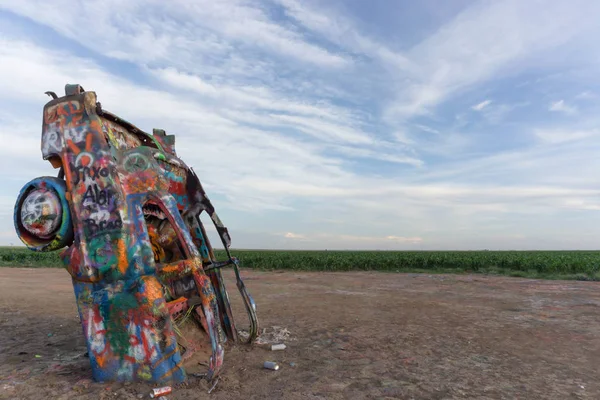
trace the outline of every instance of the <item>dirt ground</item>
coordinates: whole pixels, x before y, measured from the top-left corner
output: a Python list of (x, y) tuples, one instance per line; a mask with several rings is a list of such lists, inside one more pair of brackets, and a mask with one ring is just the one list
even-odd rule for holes
[[(412, 399), (600, 399), (600, 285), (592, 282), (544, 281), (502, 277), (374, 273), (272, 273), (243, 270), (245, 281), (256, 302), (261, 326), (286, 328), (291, 334), (285, 350), (273, 352), (260, 347), (238, 346), (226, 349), (224, 369), (219, 383), (210, 395), (205, 380), (192, 376), (186, 384), (176, 386), (168, 399), (340, 399), (387, 398)], [(26, 269), (0, 268), (0, 399), (127, 399), (148, 398), (152, 386), (143, 384), (110, 384), (93, 382), (68, 274), (62, 269)], [(229, 293), (239, 299), (231, 274), (227, 271)], [(262, 369), (263, 361), (279, 362), (279, 371)], [(245, 323), (245, 315), (238, 312), (236, 318)]]

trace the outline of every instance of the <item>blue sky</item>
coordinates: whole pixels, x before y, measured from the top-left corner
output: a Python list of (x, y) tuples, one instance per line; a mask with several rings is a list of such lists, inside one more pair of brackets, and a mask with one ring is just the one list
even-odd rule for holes
[(600, 151), (600, 67), (600, 3), (594, 1), (524, 0), (468, 1), (349, 0), (313, 1), (286, 0), (156, 1), (0, 1), (0, 135), (1, 141), (0, 244), (19, 243), (12, 225), (12, 211), (18, 191), (30, 178), (57, 173), (41, 157), (40, 144), (42, 107), (48, 100), (44, 91), (63, 92), (65, 83), (76, 83), (96, 92), (103, 107), (148, 131), (160, 127), (175, 135), (177, 152), (198, 173), (225, 224), (230, 228), (234, 247), (309, 249), (597, 249), (600, 236)]

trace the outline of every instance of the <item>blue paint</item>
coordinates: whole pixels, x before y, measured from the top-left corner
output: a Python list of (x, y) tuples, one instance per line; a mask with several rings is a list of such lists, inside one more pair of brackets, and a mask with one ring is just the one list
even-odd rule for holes
[[(132, 296), (140, 296), (144, 298), (145, 284), (144, 279), (137, 279), (108, 285), (87, 283), (75, 281), (73, 283), (80, 319), (84, 322), (82, 326), (87, 345), (88, 352), (94, 380), (98, 382), (119, 381), (145, 381), (161, 383), (174, 382), (183, 382), (186, 378), (185, 372), (181, 367), (181, 355), (177, 349), (176, 340), (173, 331), (165, 327), (162, 332), (156, 332), (155, 323), (151, 328), (154, 332), (156, 337), (163, 335), (171, 336), (171, 344), (163, 348), (160, 347), (160, 338), (155, 344), (156, 354), (150, 362), (142, 362), (130, 363), (125, 358), (115, 357), (106, 357), (108, 361), (102, 362), (94, 349), (94, 339), (96, 343), (113, 350), (109, 343), (108, 333), (94, 338), (88, 337), (88, 325), (94, 322), (89, 319), (89, 308), (99, 307), (105, 330), (107, 324), (114, 296), (123, 293), (128, 293)], [(135, 319), (139, 321), (146, 319), (154, 322), (159, 318), (169, 318), (168, 314), (158, 315), (150, 313), (143, 315), (144, 310), (151, 310), (151, 307), (138, 307), (135, 311)], [(129, 334), (129, 323), (135, 323), (135, 329), (133, 335), (139, 343), (143, 343), (143, 336), (142, 327), (129, 319), (122, 319), (114, 322), (121, 323), (124, 330)], [(141, 376), (145, 370), (149, 374), (145, 378)]]

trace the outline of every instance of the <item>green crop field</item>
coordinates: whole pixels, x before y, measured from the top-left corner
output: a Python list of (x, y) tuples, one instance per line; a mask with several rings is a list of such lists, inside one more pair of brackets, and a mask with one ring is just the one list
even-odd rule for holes
[[(592, 280), (600, 280), (600, 251), (310, 251), (264, 250), (234, 250), (233, 255), (240, 259), (242, 268), (269, 270), (340, 271), (362, 270), (369, 271), (447, 273), (484, 273), (526, 277)], [(0, 266), (27, 267), (62, 267), (58, 252), (46, 253), (37, 253), (22, 247), (0, 247)], [(216, 250), (217, 257), (222, 260), (225, 252)]]

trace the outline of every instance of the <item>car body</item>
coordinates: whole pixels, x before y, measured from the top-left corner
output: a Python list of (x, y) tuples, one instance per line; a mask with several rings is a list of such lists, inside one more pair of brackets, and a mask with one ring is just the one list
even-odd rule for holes
[[(37, 177), (25, 185), (18, 196), (14, 216), (16, 230), (21, 240), (33, 251), (61, 251), (60, 255), (71, 278), (83, 331), (86, 340), (93, 376), (96, 381), (144, 381), (162, 383), (183, 381), (186, 377), (184, 362), (201, 343), (186, 339), (177, 334), (177, 318), (192, 315), (197, 330), (205, 332), (210, 349), (207, 379), (215, 379), (223, 363), (225, 343), (242, 341), (235, 326), (228, 295), (220, 268), (231, 265), (235, 270), (238, 288), (243, 298), (250, 323), (246, 341), (253, 341), (258, 331), (255, 303), (247, 291), (239, 273), (238, 262), (229, 252), (230, 240), (227, 229), (223, 226), (194, 171), (176, 156), (174, 136), (156, 128), (151, 135), (113, 114), (102, 109), (95, 92), (86, 91), (79, 85), (68, 84), (62, 97), (46, 92), (54, 98), (44, 106), (41, 147), (43, 158), (59, 171), (58, 176)], [(203, 212), (209, 215), (216, 228), (228, 256), (226, 261), (217, 261), (200, 217)]]

